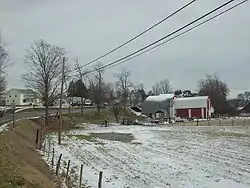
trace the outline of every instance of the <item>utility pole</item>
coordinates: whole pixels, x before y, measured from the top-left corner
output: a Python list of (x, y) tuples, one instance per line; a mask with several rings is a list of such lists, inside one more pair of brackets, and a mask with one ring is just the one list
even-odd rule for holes
[(63, 57), (62, 68), (62, 74), (61, 87), (60, 100), (59, 115), (59, 127), (58, 132), (59, 130), (58, 135), (58, 144), (61, 144), (61, 140), (62, 124), (62, 105), (63, 95), (63, 91), (65, 73), (64, 70), (65, 72), (64, 68), (65, 70), (65, 57)]

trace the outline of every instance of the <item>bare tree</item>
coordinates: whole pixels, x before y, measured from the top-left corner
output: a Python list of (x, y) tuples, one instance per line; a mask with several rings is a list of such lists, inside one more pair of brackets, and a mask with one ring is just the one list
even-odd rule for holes
[(57, 99), (60, 94), (60, 84), (63, 78), (61, 78), (62, 60), (65, 53), (65, 49), (50, 44), (43, 40), (36, 40), (30, 47), (26, 52), (25, 59), (25, 63), (27, 64), (29, 73), (23, 75), (23, 80), (25, 81), (26, 87), (34, 89), (40, 97), (44, 103), (45, 107), (45, 127), (42, 127), (41, 139), (43, 139), (44, 129), (48, 126), (49, 106), (56, 99)]
[(158, 95), (162, 93), (161, 87), (159, 83), (157, 83), (152, 87), (152, 91), (154, 95)]
[(107, 100), (109, 104), (109, 105), (113, 106), (115, 102), (114, 99), (115, 101), (115, 93), (114, 84), (112, 83), (108, 83), (103, 87), (105, 87), (104, 90)]
[(10, 64), (8, 60), (8, 52), (6, 48), (5, 46), (4, 48), (4, 46), (0, 44), (0, 94), (1, 96), (6, 89), (7, 82), (6, 79), (6, 72), (5, 72), (7, 67), (11, 65)]
[(218, 76), (214, 75), (215, 76), (208, 75), (207, 76), (205, 79), (201, 79), (198, 84), (199, 86), (199, 94), (201, 95), (205, 95), (209, 96), (214, 107), (216, 112), (220, 114), (231, 113), (233, 113), (233, 109), (231, 109), (226, 101), (226, 98), (229, 93), (229, 90), (227, 84), (221, 80), (220, 80)]
[(88, 78), (89, 82), (89, 86), (88, 89), (89, 95), (92, 101), (96, 104), (97, 108), (98, 115), (99, 113), (100, 115), (101, 104), (103, 101), (105, 97), (104, 88), (104, 84), (103, 80), (104, 70), (102, 67), (102, 64), (99, 63), (95, 65), (93, 69), (96, 71), (92, 74), (92, 77), (89, 76)]
[(124, 116), (126, 115), (126, 108), (128, 100), (130, 90), (129, 92), (129, 90), (133, 85), (131, 81), (130, 80), (130, 72), (125, 69), (123, 69), (120, 73), (114, 74), (114, 76), (116, 80), (117, 91), (118, 95), (121, 100), (120, 99), (122, 106), (123, 104)]
[(172, 89), (170, 83), (168, 79), (164, 79), (160, 81), (160, 87), (161, 93), (165, 94), (173, 92), (172, 91)]
[(152, 88), (152, 92), (155, 94), (153, 95), (165, 94), (170, 93), (172, 92), (172, 88), (168, 79), (165, 79), (161, 80), (158, 84), (158, 81)]
[(87, 92), (86, 88), (84, 84), (84, 77), (86, 74), (86, 72), (83, 72), (82, 68), (79, 63), (79, 61), (80, 60), (76, 59), (76, 69), (78, 72), (78, 82), (79, 80), (81, 84), (78, 84), (78, 87), (77, 87), (79, 91), (77, 92), (80, 94), (81, 100), (81, 116), (83, 116), (84, 101), (84, 96), (86, 99), (87, 93)]
[(109, 83), (105, 85), (104, 91), (106, 94), (107, 99), (109, 102), (109, 103), (112, 107), (112, 111), (116, 120), (117, 124), (119, 122), (120, 106), (118, 102), (117, 104), (116, 97), (117, 99), (116, 93), (116, 89), (115, 91), (114, 85), (113, 83)]
[(243, 92), (245, 93), (241, 93), (237, 95), (237, 98), (244, 101), (246, 105), (247, 104), (250, 102), (250, 92), (248, 91)]

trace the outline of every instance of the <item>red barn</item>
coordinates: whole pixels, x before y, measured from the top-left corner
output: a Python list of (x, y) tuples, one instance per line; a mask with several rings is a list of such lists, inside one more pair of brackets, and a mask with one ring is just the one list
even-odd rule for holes
[(206, 119), (207, 119), (211, 117), (212, 108), (211, 101), (208, 96), (199, 96), (197, 97), (193, 97), (175, 98), (173, 100), (173, 108), (175, 116), (175, 117), (186, 118)]

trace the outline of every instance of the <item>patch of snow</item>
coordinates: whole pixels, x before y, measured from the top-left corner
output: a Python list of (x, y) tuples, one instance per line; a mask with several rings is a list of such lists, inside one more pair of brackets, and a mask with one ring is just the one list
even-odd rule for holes
[[(62, 152), (62, 159), (66, 161), (70, 159), (78, 175), (82, 163), (84, 165), (83, 176), (86, 185), (92, 187), (96, 187), (98, 179), (98, 175), (99, 171), (103, 171), (103, 188), (120, 188), (124, 187), (137, 188), (151, 188), (164, 187), (182, 188), (186, 187), (191, 188), (199, 187), (206, 188), (250, 188), (250, 145), (250, 129), (247, 127), (194, 127), (172, 126), (153, 127), (139, 126), (121, 126), (101, 127), (98, 125), (89, 125), (89, 130), (74, 130), (67, 132), (63, 139), (63, 145), (57, 145), (57, 135), (51, 135), (52, 145), (55, 149), (57, 159)], [(95, 138), (94, 141), (79, 139), (68, 135), (88, 135), (91, 133), (130, 133), (134, 135), (135, 139), (132, 143), (125, 143), (117, 141), (112, 141)], [(249, 136), (237, 136), (237, 133)]]
[(5, 131), (8, 130), (9, 123), (7, 123), (0, 126), (0, 133)]

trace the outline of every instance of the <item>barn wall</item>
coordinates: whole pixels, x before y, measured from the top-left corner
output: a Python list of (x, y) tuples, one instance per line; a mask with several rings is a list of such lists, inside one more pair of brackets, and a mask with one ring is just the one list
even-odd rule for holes
[(191, 117), (196, 118), (197, 118), (201, 119), (202, 117), (202, 108), (195, 108), (191, 109)]
[(183, 117), (188, 117), (188, 109), (177, 109), (176, 112), (176, 116), (178, 117), (185, 118)]
[(174, 99), (174, 105), (176, 109), (182, 109), (199, 108), (203, 108), (207, 107), (207, 97), (188, 97), (184, 98), (178, 98)]
[[(185, 109), (176, 109), (176, 117), (187, 118), (196, 118), (200, 119), (207, 118), (206, 113), (207, 109), (205, 108), (189, 108)], [(203, 113), (202, 111), (203, 109)], [(190, 111), (190, 115), (189, 113)]]

